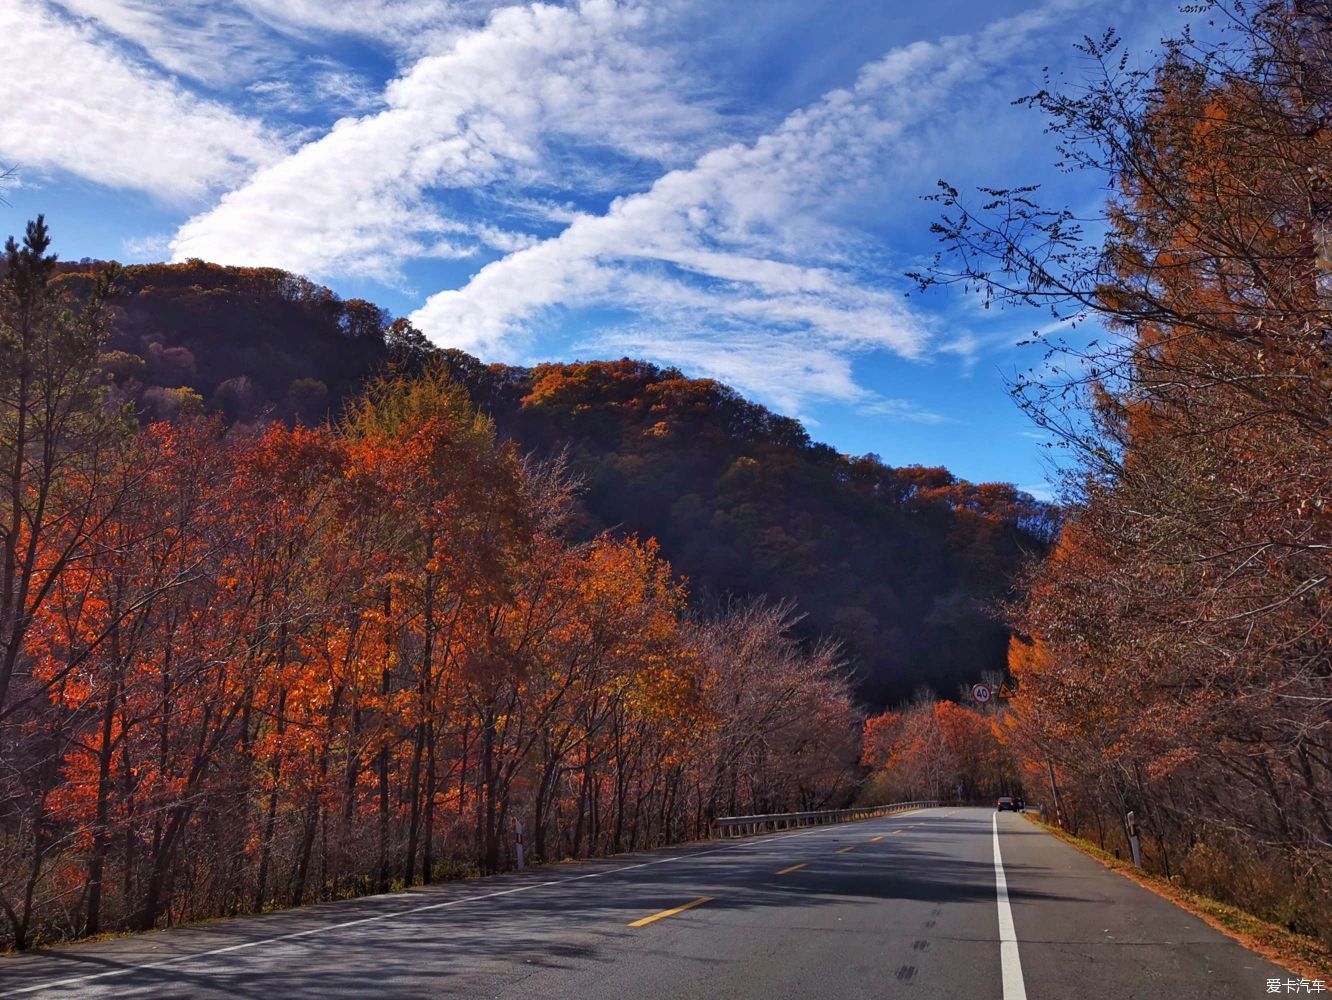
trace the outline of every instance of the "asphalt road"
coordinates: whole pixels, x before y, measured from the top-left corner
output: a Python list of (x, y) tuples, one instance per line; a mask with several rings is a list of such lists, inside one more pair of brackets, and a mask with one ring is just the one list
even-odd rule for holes
[(1148, 1000), (1263, 997), (1268, 979), (1290, 976), (1193, 917), (1076, 851), (1012, 813), (942, 808), (841, 825), (583, 863), (106, 941), (0, 960), (0, 996), (65, 997), (418, 998), (448, 996), (594, 1000), (598, 998), (813, 997)]

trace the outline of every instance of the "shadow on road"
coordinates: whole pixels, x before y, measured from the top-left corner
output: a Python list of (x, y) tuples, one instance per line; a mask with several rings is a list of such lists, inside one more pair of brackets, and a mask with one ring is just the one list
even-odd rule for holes
[[(718, 912), (747, 913), (759, 922), (768, 908), (809, 912), (826, 905), (864, 904), (891, 918), (891, 900), (939, 903), (994, 902), (995, 887), (989, 824), (928, 818), (872, 844), (869, 837), (884, 830), (851, 827), (807, 841), (797, 837), (759, 842), (740, 842), (722, 851), (684, 853), (672, 861), (616, 872), (636, 859), (625, 858), (441, 886), (343, 904), (329, 904), (48, 953), (0, 967), (0, 994), (37, 983), (134, 967), (141, 964), (255, 942), (264, 944), (153, 968), (139, 968), (70, 988), (59, 995), (225, 996), (284, 1000), (307, 996), (316, 981), (320, 997), (363, 998), (387, 993), (472, 994), (483, 980), (489, 993), (541, 970), (619, 960), (627, 943), (641, 950), (679, 922), (632, 930), (628, 922), (699, 896), (714, 897), (705, 910), (671, 920), (716, 919)], [(1009, 889), (1013, 901), (1076, 898)], [(808, 867), (785, 877), (777, 869), (803, 861)], [(382, 919), (341, 927), (329, 926), (382, 915)], [(309, 936), (272, 940), (319, 927)], [(1004, 830), (1005, 836), (1023, 836), (1027, 830)], [(855, 851), (837, 854), (838, 848), (853, 844)], [(594, 879), (572, 877), (602, 871)]]

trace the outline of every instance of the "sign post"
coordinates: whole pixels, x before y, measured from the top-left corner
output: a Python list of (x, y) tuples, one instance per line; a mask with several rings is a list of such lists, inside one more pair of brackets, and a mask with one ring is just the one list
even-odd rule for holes
[(988, 686), (979, 683), (974, 685), (971, 690), (972, 697), (978, 704), (985, 705), (991, 700), (991, 692)]
[(517, 870), (521, 871), (525, 870), (525, 849), (523, 839), (523, 825), (521, 820), (515, 820), (515, 835), (516, 839), (515, 844), (516, 866)]

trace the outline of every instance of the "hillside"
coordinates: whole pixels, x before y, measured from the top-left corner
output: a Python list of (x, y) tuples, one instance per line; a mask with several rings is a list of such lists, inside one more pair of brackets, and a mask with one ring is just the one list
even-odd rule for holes
[[(970, 484), (939, 468), (890, 468), (873, 457), (848, 457), (812, 440), (798, 423), (749, 402), (724, 385), (633, 360), (547, 365), (527, 369), (485, 364), (461, 352), (431, 349), (410, 326), (362, 300), (344, 300), (305, 279), (270, 269), (228, 268), (194, 263), (128, 267), (103, 364), (120, 391), (149, 420), (191, 410), (219, 411), (232, 421), (286, 420), (313, 423), (337, 414), (368, 376), (390, 363), (407, 367), (441, 357), (505, 435), (542, 457), (564, 452), (584, 482), (585, 533), (611, 528), (656, 538), (700, 605), (758, 592), (797, 601), (808, 633), (832, 633), (844, 641), (862, 699), (873, 704), (894, 703), (924, 684), (945, 695), (983, 672), (1003, 668), (1008, 633), (989, 613), (1023, 560), (1046, 549), (1056, 521), (1052, 510), (1006, 484)], [(63, 282), (85, 282), (87, 264), (66, 264)]]

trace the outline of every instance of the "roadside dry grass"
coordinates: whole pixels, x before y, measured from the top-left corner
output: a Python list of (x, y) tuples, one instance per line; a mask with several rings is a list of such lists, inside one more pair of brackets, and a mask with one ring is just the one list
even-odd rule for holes
[(1332, 951), (1313, 938), (1294, 933), (1279, 925), (1261, 919), (1243, 910), (1192, 891), (1164, 877), (1137, 868), (1129, 862), (1115, 857), (1095, 845), (1029, 813), (1024, 816), (1031, 822), (1090, 856), (1109, 869), (1122, 875), (1202, 919), (1211, 926), (1276, 964), (1303, 978), (1314, 980), (1321, 979), (1332, 989)]

